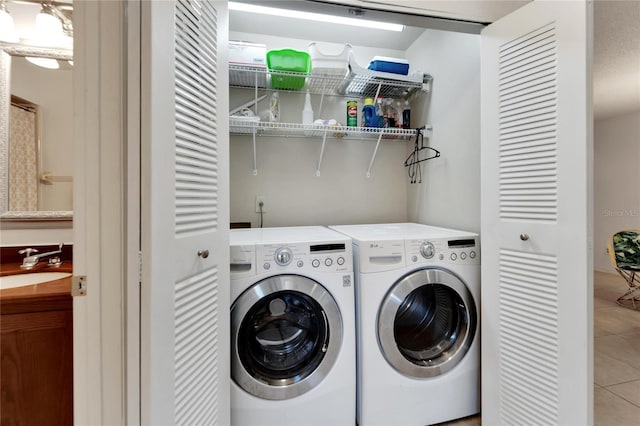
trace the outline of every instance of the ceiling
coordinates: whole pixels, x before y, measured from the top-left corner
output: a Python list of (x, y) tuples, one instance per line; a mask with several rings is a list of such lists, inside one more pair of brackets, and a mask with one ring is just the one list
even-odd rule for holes
[[(593, 61), (594, 115), (597, 120), (634, 111), (640, 110), (640, 23), (640, 1), (596, 0), (594, 8), (594, 54)], [(343, 43), (347, 40), (352, 45), (369, 46), (399, 50), (406, 50), (428, 26), (439, 28), (440, 21), (421, 20), (417, 17), (383, 13), (374, 16), (388, 16), (388, 21), (414, 24), (401, 33), (325, 24), (310, 25), (288, 18), (252, 14), (244, 12), (230, 11), (230, 29), (234, 31), (274, 35), (282, 35), (285, 30), (288, 37), (310, 40), (318, 40)], [(464, 1), (442, 1), (410, 0), (402, 2), (408, 11), (427, 13), (435, 16), (474, 20), (480, 22), (492, 22), (527, 3), (527, 1), (500, 1), (486, 0)], [(392, 0), (337, 0), (345, 4), (373, 7), (380, 9), (392, 7)], [(268, 5), (303, 3), (271, 0)], [(480, 27), (467, 27), (468, 32), (477, 32)], [(334, 7), (320, 3), (317, 7)]]
[(595, 2), (594, 19), (594, 60), (593, 64), (594, 100), (594, 115), (596, 119), (603, 119), (633, 111), (640, 111), (640, 4), (637, 0), (625, 1), (610, 1), (600, 0)]

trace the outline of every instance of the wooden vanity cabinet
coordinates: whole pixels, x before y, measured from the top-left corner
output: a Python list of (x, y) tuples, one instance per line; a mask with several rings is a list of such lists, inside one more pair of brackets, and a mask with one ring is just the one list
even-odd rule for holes
[(1, 364), (0, 368), (1, 384), (0, 418), (2, 426), (17, 425), (73, 425), (73, 336), (72, 299), (69, 293), (47, 294), (34, 294), (23, 297), (5, 297), (6, 289), (0, 297), (2, 314), (0, 326), (1, 342)]

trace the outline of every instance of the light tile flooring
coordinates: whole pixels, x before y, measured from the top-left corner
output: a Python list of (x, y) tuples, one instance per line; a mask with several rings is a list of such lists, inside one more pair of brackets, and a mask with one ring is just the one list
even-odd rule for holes
[(621, 307), (614, 302), (628, 288), (622, 277), (618, 275), (594, 272), (594, 378), (595, 386), (594, 397), (595, 415), (594, 424), (604, 426), (640, 426), (640, 312)]
[[(640, 426), (640, 312), (618, 306), (615, 301), (627, 288), (625, 283), (619, 275), (594, 272), (594, 398), (594, 425), (599, 426)], [(480, 415), (443, 424), (449, 426), (481, 426)]]

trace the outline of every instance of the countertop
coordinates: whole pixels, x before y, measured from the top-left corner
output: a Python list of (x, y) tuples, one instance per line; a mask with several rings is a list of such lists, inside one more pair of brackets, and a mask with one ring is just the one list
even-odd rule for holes
[[(68, 277), (48, 282), (32, 285), (0, 290), (0, 311), (3, 315), (8, 314), (39, 311), (44, 311), (64, 309), (71, 309), (72, 304), (71, 287), (71, 277)], [(20, 268), (20, 263), (10, 263), (0, 265), (0, 276), (28, 273), (41, 272), (67, 272), (72, 273), (73, 267), (71, 262), (67, 261), (58, 267), (51, 267), (44, 263), (26, 271)]]

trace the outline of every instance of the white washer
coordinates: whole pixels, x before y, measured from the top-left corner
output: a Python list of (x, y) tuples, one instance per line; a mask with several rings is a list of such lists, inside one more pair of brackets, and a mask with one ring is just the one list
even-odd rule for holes
[(296, 425), (353, 425), (355, 421), (356, 368), (355, 363), (355, 303), (351, 239), (325, 227), (292, 227), (231, 230), (231, 366), (232, 376), (231, 399), (231, 421), (233, 425)]
[(411, 223), (329, 227), (351, 237), (354, 245), (354, 268), (356, 275), (356, 315), (358, 347), (357, 364), (357, 418), (359, 426), (380, 425), (422, 425), (438, 423), (477, 414), (480, 407), (479, 303), (480, 291), (480, 248), (477, 234)]

